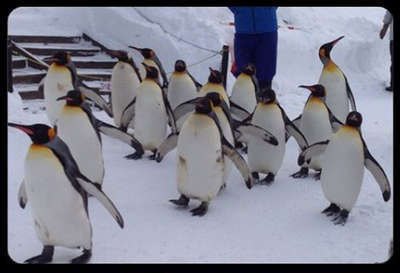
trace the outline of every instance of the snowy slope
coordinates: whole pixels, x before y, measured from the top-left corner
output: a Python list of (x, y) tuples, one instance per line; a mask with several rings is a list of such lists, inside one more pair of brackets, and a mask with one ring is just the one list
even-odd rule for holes
[[(249, 191), (245, 186), (237, 171), (233, 169), (227, 188), (211, 203), (208, 214), (202, 218), (192, 217), (188, 211), (176, 208), (167, 201), (178, 196), (176, 189), (176, 151), (172, 152), (159, 164), (146, 158), (139, 161), (124, 160), (123, 156), (133, 151), (129, 147), (113, 139), (103, 136), (103, 147), (106, 172), (103, 189), (115, 203), (125, 220), (125, 228), (121, 231), (97, 200), (89, 199), (90, 215), (93, 228), (93, 263), (202, 262), (279, 263), (372, 263), (386, 261), (390, 240), (393, 236), (393, 199), (386, 203), (382, 199), (380, 191), (371, 174), (366, 170), (361, 192), (345, 226), (335, 226), (319, 212), (329, 204), (323, 196), (320, 184), (312, 179), (294, 180), (288, 176), (297, 170), (297, 147), (293, 139), (289, 140), (283, 165), (272, 187), (256, 186)], [(346, 74), (364, 121), (362, 127), (364, 137), (371, 153), (383, 167), (393, 186), (393, 123), (392, 94), (382, 91), (389, 78), (389, 53), (387, 36), (383, 41), (377, 38), (384, 12), (383, 8), (297, 8), (283, 7), (278, 9), (278, 23), (284, 27), (284, 20), (300, 30), (279, 29), (277, 74), (273, 83), (281, 104), (292, 119), (301, 112), (308, 93), (296, 86), (316, 83), (322, 67), (318, 57), (319, 46), (340, 36), (345, 35), (332, 51), (331, 56)], [(9, 34), (78, 34), (84, 31), (111, 47), (127, 49), (129, 43), (154, 48), (168, 71), (172, 70), (174, 61), (180, 57), (190, 64), (214, 54), (194, 47), (168, 34), (172, 32), (183, 39), (217, 51), (232, 38), (233, 28), (219, 23), (232, 21), (232, 15), (227, 8), (166, 8), (21, 8), (14, 11), (9, 18)], [(23, 159), (30, 142), (29, 137), (14, 129), (8, 129), (8, 231), (8, 250), (12, 259), (19, 262), (39, 253), (42, 248), (34, 232), (29, 205), (22, 211), (16, 201), (17, 191), (23, 176)], [(35, 114), (21, 110), (22, 105), (17, 95), (8, 95), (8, 121), (29, 123), (48, 122), (45, 113), (41, 111)], [(215, 57), (204, 63), (188, 69), (203, 83), (208, 76), (208, 66), (218, 67), (221, 58)], [(56, 248), (54, 262), (61, 263), (80, 254), (75, 250)], [(113, 122), (102, 112), (94, 112), (97, 117), (108, 122)], [(228, 93), (234, 79), (231, 74), (228, 79)], [(136, 62), (142, 59), (131, 50)], [(190, 208), (197, 206), (199, 202), (191, 201)]]

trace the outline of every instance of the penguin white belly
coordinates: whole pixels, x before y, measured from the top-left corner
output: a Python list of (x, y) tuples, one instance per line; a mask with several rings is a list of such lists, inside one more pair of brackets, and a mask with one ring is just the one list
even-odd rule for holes
[(240, 106), (246, 110), (250, 113), (252, 113), (257, 103), (255, 93), (255, 88), (253, 83), (252, 82), (250, 77), (246, 75), (240, 75), (235, 82), (232, 91), (231, 98), (230, 96), (231, 101)]
[(221, 84), (209, 83), (205, 83), (207, 84), (203, 85), (199, 92), (199, 96), (204, 96), (209, 93), (212, 92), (216, 92), (220, 94), (221, 95), (228, 106), (229, 108), (230, 106), (230, 104), (229, 99), (224, 88)]
[(111, 99), (113, 114), (114, 123), (118, 127), (120, 126), (121, 116), (123, 111), (129, 103), (133, 100), (136, 95), (136, 90), (140, 83), (138, 78), (134, 70), (131, 65), (122, 62), (118, 62), (114, 67), (112, 72), (111, 81)]
[(323, 166), (321, 174), (321, 184), (325, 197), (332, 203), (334, 203), (343, 208), (350, 211), (354, 205), (360, 192), (364, 171), (364, 160), (363, 145), (356, 130), (347, 126), (343, 126), (337, 133), (333, 135), (324, 154), (323, 162)]
[(135, 116), (134, 120), (135, 124), (134, 136), (143, 146), (144, 149), (149, 150), (155, 150), (162, 142), (165, 139), (167, 127), (167, 115), (160, 88), (156, 89), (151, 86), (150, 87), (146, 84), (142, 84), (138, 89), (138, 93), (136, 99)]
[(319, 83), (325, 87), (326, 91), (326, 103), (329, 108), (332, 112), (340, 121), (344, 123), (349, 112), (349, 103), (346, 89), (346, 85), (345, 80), (342, 74), (338, 70), (330, 73), (324, 72), (320, 75)]
[(79, 193), (74, 189), (71, 183), (66, 176), (62, 165), (57, 158), (49, 148), (32, 144), (25, 159), (24, 177), (25, 181), (25, 188), (33, 216), (35, 230), (39, 238), (43, 245), (53, 245), (73, 248), (78, 247), (83, 247), (87, 249), (91, 249), (91, 225), (85, 208), (83, 199)]
[(261, 140), (251, 137), (248, 143), (248, 162), (250, 170), (253, 172), (269, 173), (270, 172), (276, 175), (281, 166), (285, 152), (285, 133), (284, 120), (283, 122), (281, 111), (277, 105), (273, 104), (264, 105), (260, 104), (256, 109), (251, 123), (259, 126), (272, 133), (277, 139), (279, 143), (276, 147)]
[[(195, 98), (198, 96), (196, 87), (192, 80), (186, 73), (181, 73), (183, 74), (172, 77), (169, 82), (168, 89), (168, 100), (173, 110), (179, 105), (187, 101)], [(180, 130), (185, 120), (189, 115), (191, 113), (187, 113), (178, 120), (176, 122), (178, 130)]]
[(44, 96), (46, 111), (46, 113), (51, 124), (53, 125), (55, 124), (61, 109), (64, 105), (66, 101), (57, 101), (56, 99), (67, 94), (67, 92), (73, 89), (71, 73), (68, 68), (60, 66), (54, 64), (50, 66), (44, 82)]
[(89, 120), (87, 114), (78, 107), (73, 107), (65, 106), (61, 111), (57, 125), (58, 135), (68, 146), (74, 159), (76, 161), (80, 171), (92, 181), (101, 185), (102, 185), (104, 174), (104, 164), (102, 152), (102, 146), (97, 135), (95, 130)]
[(208, 202), (216, 196), (223, 182), (224, 168), (220, 137), (218, 129), (214, 122), (208, 116), (195, 114), (188, 117), (184, 123), (178, 139), (177, 148), (178, 163), (177, 170), (177, 186), (180, 193), (190, 198), (197, 199)]
[[(229, 122), (221, 107), (217, 107), (213, 109), (216, 114), (220, 124), (222, 132), (227, 141), (233, 146), (234, 146), (234, 138), (233, 136), (231, 127)], [(223, 181), (226, 183), (228, 180), (230, 173), (232, 169), (233, 163), (228, 157), (224, 157), (224, 174)]]
[[(320, 100), (315, 98), (311, 98), (306, 105), (303, 112), (300, 125), (300, 129), (303, 134), (307, 140), (308, 144), (311, 145), (317, 142), (324, 141), (330, 138), (332, 132), (332, 128), (329, 119), (329, 114), (324, 104)], [(320, 170), (322, 167), (321, 163), (322, 155), (313, 157), (309, 165), (309, 167), (315, 170)]]

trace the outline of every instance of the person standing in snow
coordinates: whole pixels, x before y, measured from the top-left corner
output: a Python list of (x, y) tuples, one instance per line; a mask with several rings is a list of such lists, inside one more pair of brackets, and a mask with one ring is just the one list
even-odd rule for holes
[(382, 40), (386, 34), (388, 28), (390, 27), (390, 46), (391, 64), (391, 68), (390, 66), (391, 71), (391, 75), (390, 86), (386, 87), (385, 90), (388, 91), (392, 92), (393, 90), (393, 43), (393, 19), (391, 14), (387, 9), (384, 17), (383, 20), (383, 25), (379, 35)]
[(235, 77), (239, 75), (243, 68), (250, 63), (254, 64), (256, 68), (256, 76), (260, 86), (260, 90), (271, 87), (272, 80), (276, 72), (277, 50), (277, 26), (276, 11), (277, 7), (266, 7), (228, 7), (234, 15), (235, 34), (234, 41), (234, 48), (235, 66), (232, 72)]

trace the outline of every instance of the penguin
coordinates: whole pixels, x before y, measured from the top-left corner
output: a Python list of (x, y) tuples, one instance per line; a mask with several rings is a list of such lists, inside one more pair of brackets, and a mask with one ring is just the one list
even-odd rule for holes
[[(165, 138), (167, 130), (167, 124), (171, 124), (171, 130), (174, 135), (177, 131), (175, 120), (172, 110), (165, 93), (159, 83), (158, 78), (158, 71), (156, 67), (150, 66), (143, 62), (146, 69), (146, 77), (139, 86), (137, 90), (136, 101), (134, 105), (134, 111), (127, 109), (126, 111), (134, 114), (133, 118), (135, 126), (134, 136), (141, 144), (144, 150), (149, 150), (153, 152), (153, 155), (149, 159), (155, 159), (156, 150)], [(139, 159), (144, 154), (137, 151), (136, 152), (125, 157), (129, 159)]]
[(235, 118), (241, 118), (236, 116), (235, 115), (234, 109), (237, 105), (244, 109), (249, 113), (253, 112), (256, 106), (257, 102), (256, 96), (259, 92), (259, 87), (257, 78), (255, 76), (256, 70), (254, 64), (247, 64), (242, 70), (242, 71), (237, 78), (232, 88), (232, 92), (230, 98), (231, 111)]
[[(310, 145), (314, 143), (328, 139), (333, 132), (342, 124), (332, 113), (325, 102), (326, 91), (323, 85), (317, 84), (309, 86), (302, 85), (298, 87), (305, 88), (311, 92), (306, 102), (299, 120), (300, 120), (299, 128), (307, 140), (308, 144)], [(311, 168), (317, 171), (314, 177), (316, 180), (320, 180), (321, 168), (321, 157), (314, 157), (308, 165)], [(309, 167), (302, 167), (299, 171), (291, 175), (293, 178), (303, 178), (308, 176)]]
[[(113, 113), (114, 124), (122, 130), (127, 131), (130, 120), (127, 124), (122, 124), (122, 120), (121, 122), (123, 112), (130, 102), (134, 103), (134, 99), (136, 96), (136, 91), (142, 80), (142, 78), (136, 65), (133, 59), (129, 57), (127, 52), (122, 50), (108, 50), (107, 53), (112, 56), (117, 58), (118, 62), (114, 66), (112, 71), (111, 80), (111, 101), (112, 105)], [(132, 123), (130, 127), (135, 127)]]
[[(242, 122), (248, 122), (254, 125), (256, 125), (266, 130), (276, 137), (278, 144), (277, 146), (269, 145), (256, 138), (251, 138), (247, 141), (248, 153), (248, 163), (254, 179), (261, 184), (270, 185), (274, 180), (277, 173), (281, 166), (285, 152), (285, 131), (289, 136), (293, 136), (302, 150), (304, 150), (308, 145), (307, 141), (301, 132), (288, 118), (284, 110), (277, 101), (275, 93), (272, 89), (268, 88), (262, 90), (259, 97), (259, 101), (253, 113)], [(265, 178), (260, 181), (259, 173), (263, 173), (267, 174)]]
[(245, 160), (241, 156), (225, 138), (219, 125), (218, 119), (212, 109), (211, 101), (206, 97), (200, 97), (195, 102), (195, 112), (191, 113), (184, 123), (179, 135), (177, 147), (178, 164), (177, 169), (177, 188), (180, 195), (179, 199), (168, 200), (178, 206), (187, 207), (190, 199), (196, 199), (202, 202), (198, 207), (191, 210), (193, 216), (202, 216), (206, 214), (208, 209), (209, 204), (215, 197), (223, 184), (224, 168), (224, 164), (225, 156), (228, 156), (239, 170), (247, 186), (250, 190), (253, 181)]
[(66, 96), (57, 98), (57, 101), (65, 100), (66, 102), (60, 113), (57, 123), (57, 131), (58, 135), (68, 146), (81, 171), (92, 181), (101, 187), (103, 182), (104, 174), (104, 163), (102, 151), (102, 142), (100, 132), (112, 137), (117, 138), (138, 150), (143, 151), (140, 143), (135, 138), (130, 135), (120, 131), (117, 128), (96, 119), (91, 112), (90, 108), (84, 102), (84, 94), (77, 90), (70, 90)]
[(353, 94), (351, 90), (347, 79), (345, 75), (337, 65), (333, 61), (330, 56), (330, 53), (335, 44), (345, 36), (342, 36), (334, 40), (321, 46), (319, 50), (319, 57), (323, 65), (323, 67), (318, 83), (324, 86), (326, 90), (326, 103), (335, 116), (342, 122), (344, 122), (349, 111), (349, 100), (350, 102), (352, 111), (357, 111), (356, 106)]
[(205, 96), (207, 93), (212, 92), (216, 92), (220, 94), (223, 98), (226, 104), (230, 107), (230, 102), (225, 89), (222, 83), (223, 81), (223, 76), (221, 72), (217, 70), (213, 70), (210, 66), (209, 68), (210, 72), (207, 83), (203, 85), (199, 92), (199, 96)]
[(55, 246), (59, 246), (71, 248), (83, 248), (83, 254), (71, 260), (71, 263), (85, 263), (90, 259), (92, 252), (92, 229), (88, 214), (87, 199), (87, 194), (93, 195), (109, 212), (122, 229), (124, 225), (123, 218), (113, 203), (101, 189), (81, 172), (68, 147), (62, 139), (57, 136), (55, 129), (43, 124), (24, 125), (8, 122), (8, 126), (16, 128), (26, 133), (32, 141), (25, 158), (24, 171), (24, 179), (19, 190), (18, 200), (21, 208), (25, 208), (26, 204), (30, 203), (36, 235), (43, 245), (43, 250), (40, 255), (27, 259), (24, 263), (47, 263), (52, 261)]
[(60, 111), (63, 106), (63, 102), (55, 101), (58, 97), (66, 95), (67, 91), (78, 88), (91, 100), (101, 107), (110, 116), (112, 116), (112, 112), (107, 103), (100, 95), (83, 84), (77, 74), (76, 68), (72, 61), (69, 53), (64, 51), (58, 51), (51, 57), (46, 58), (43, 60), (51, 63), (46, 74), (43, 85), (46, 113), (51, 124), (54, 125), (58, 117)]
[[(198, 96), (198, 89), (201, 88), (201, 84), (197, 82), (191, 74), (187, 71), (186, 64), (183, 60), (177, 60), (175, 63), (174, 71), (170, 77), (168, 87), (167, 97), (173, 111), (178, 105), (182, 103), (190, 100)], [(176, 121), (177, 123), (178, 130), (180, 129), (186, 117), (182, 117), (182, 118)]]
[(348, 218), (350, 212), (357, 200), (363, 180), (364, 170), (364, 166), (370, 171), (381, 190), (384, 201), (389, 201), (391, 193), (389, 181), (383, 169), (370, 153), (366, 144), (359, 130), (362, 123), (362, 116), (358, 111), (353, 111), (348, 114), (345, 124), (340, 127), (337, 132), (331, 135), (329, 139), (312, 144), (300, 154), (298, 158), (298, 163), (300, 167), (307, 161), (323, 153), (321, 180), (322, 189), (325, 197), (331, 204), (321, 212), (329, 216), (334, 216), (333, 221), (336, 224), (344, 225)]
[[(166, 73), (161, 63), (154, 50), (149, 48), (139, 48), (134, 46), (130, 46), (128, 47), (134, 49), (137, 51), (142, 55), (144, 59), (143, 61), (146, 65), (155, 67), (158, 71), (158, 78), (161, 83), (159, 76), (160, 77), (161, 77), (163, 81), (163, 83), (162, 87), (167, 87), (168, 85), (168, 81)], [(142, 78), (145, 78), (146, 74), (146, 69), (144, 65), (140, 67), (140, 73), (142, 76)], [(167, 89), (163, 89), (163, 91), (168, 91)]]

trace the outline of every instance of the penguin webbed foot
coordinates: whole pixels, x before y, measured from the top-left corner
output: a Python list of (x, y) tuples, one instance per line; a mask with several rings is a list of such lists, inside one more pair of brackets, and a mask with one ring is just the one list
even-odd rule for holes
[(136, 152), (135, 153), (127, 155), (127, 156), (124, 157), (127, 159), (131, 159), (136, 160), (142, 158), (143, 154), (144, 153), (140, 153)]
[(331, 202), (330, 206), (329, 206), (322, 211), (321, 213), (326, 214), (328, 216), (333, 216), (338, 214), (339, 212), (340, 214), (340, 206), (339, 208), (336, 204), (332, 203)]
[(274, 181), (274, 177), (276, 176), (272, 173), (268, 173), (268, 175), (263, 179), (259, 181), (259, 184), (266, 185), (271, 185)]
[(313, 175), (313, 178), (318, 181), (319, 179), (320, 181), (321, 175), (321, 170), (317, 172)]
[(336, 216), (332, 221), (333, 221), (335, 225), (340, 225), (344, 226), (347, 221), (349, 212), (346, 210), (344, 209), (340, 211), (339, 215)]
[(308, 177), (308, 173), (309, 169), (305, 167), (302, 167), (299, 171), (291, 175), (290, 176), (294, 178), (304, 178)]
[(84, 249), (83, 252), (83, 254), (71, 260), (71, 264), (83, 264), (88, 262), (92, 255), (92, 254), (91, 250)]
[(168, 200), (172, 203), (178, 206), (185, 207), (187, 207), (189, 203), (189, 201), (190, 199), (186, 197), (186, 196), (182, 194), (179, 199), (174, 199)]
[(30, 258), (24, 261), (24, 263), (33, 264), (43, 264), (51, 262), (53, 257), (54, 251), (54, 246), (44, 246), (43, 250), (41, 254)]
[(208, 203), (206, 202), (202, 202), (198, 207), (191, 210), (190, 211), (192, 212), (192, 216), (203, 216), (207, 213), (208, 209)]
[(157, 150), (153, 150), (152, 152), (154, 153), (148, 157), (150, 160), (156, 160), (158, 158), (157, 155)]

